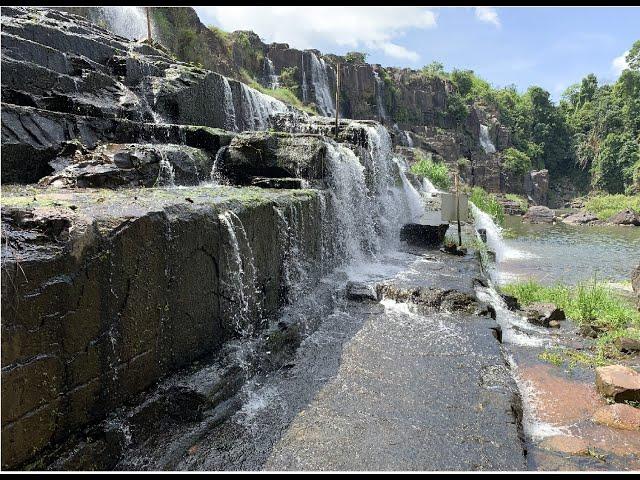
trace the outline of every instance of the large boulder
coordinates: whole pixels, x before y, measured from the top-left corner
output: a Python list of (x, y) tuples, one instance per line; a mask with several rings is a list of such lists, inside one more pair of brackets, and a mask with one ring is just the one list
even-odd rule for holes
[(640, 373), (628, 367), (620, 365), (609, 365), (611, 366), (599, 367), (596, 370), (596, 387), (600, 394), (618, 403), (628, 401), (640, 401)]
[(572, 225), (577, 225), (592, 224), (598, 222), (599, 220), (597, 216), (589, 212), (580, 211), (582, 212), (573, 213), (567, 216), (562, 219), (563, 222)]
[(425, 247), (439, 247), (443, 242), (450, 224), (428, 225), (410, 223), (403, 226), (400, 232), (400, 240), (408, 243), (409, 245)]
[(324, 178), (328, 166), (327, 155), (327, 142), (320, 135), (264, 132), (246, 132), (238, 135), (233, 139), (224, 154), (218, 167), (221, 173), (237, 184), (250, 184), (253, 177), (288, 178), (300, 178), (311, 180)]
[(632, 209), (628, 208), (621, 211), (609, 218), (608, 223), (616, 225), (640, 226), (640, 214)]
[(545, 206), (538, 205), (530, 207), (523, 217), (523, 221), (531, 223), (553, 223), (556, 217), (554, 211)]

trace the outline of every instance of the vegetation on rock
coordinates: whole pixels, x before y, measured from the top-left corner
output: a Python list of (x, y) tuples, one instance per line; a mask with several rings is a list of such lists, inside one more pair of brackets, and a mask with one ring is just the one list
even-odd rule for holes
[(613, 344), (618, 337), (633, 335), (640, 339), (640, 314), (632, 304), (601, 281), (594, 279), (574, 286), (559, 284), (547, 286), (533, 280), (503, 285), (502, 291), (517, 298), (520, 305), (525, 306), (540, 302), (545, 303), (553, 303), (564, 311), (568, 318), (580, 325), (594, 326), (599, 334), (596, 344), (597, 357), (603, 358), (615, 356), (619, 353)]
[(590, 197), (585, 201), (584, 206), (585, 210), (592, 213), (601, 219), (605, 220), (617, 213), (626, 209), (631, 209), (640, 212), (640, 195), (627, 196), (620, 194), (613, 195), (599, 195)]
[(427, 178), (432, 184), (438, 188), (446, 190), (451, 186), (451, 182), (447, 166), (442, 162), (434, 161), (430, 155), (426, 156), (417, 150), (416, 154), (417, 162), (412, 165), (410, 169), (411, 173)]

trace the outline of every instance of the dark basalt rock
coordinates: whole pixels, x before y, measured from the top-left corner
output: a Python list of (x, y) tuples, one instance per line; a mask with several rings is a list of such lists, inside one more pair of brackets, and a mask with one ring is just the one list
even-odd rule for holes
[(378, 296), (376, 291), (374, 287), (365, 283), (349, 281), (346, 286), (346, 296), (349, 300), (360, 301), (378, 301)]
[(528, 321), (533, 324), (549, 327), (551, 321), (560, 321), (566, 319), (564, 311), (556, 306), (555, 304), (549, 303), (535, 303), (526, 307), (524, 311)]
[(305, 188), (305, 180), (297, 178), (279, 178), (257, 177), (253, 177), (250, 182), (251, 185), (263, 188), (286, 189), (300, 189)]
[(236, 184), (244, 185), (251, 184), (253, 177), (288, 178), (321, 179), (325, 176), (328, 163), (326, 159), (327, 149), (326, 142), (320, 137), (316, 135), (260, 132), (245, 132), (236, 136), (225, 151), (222, 159), (218, 167), (222, 174)]
[(612, 216), (608, 221), (608, 223), (617, 225), (640, 226), (640, 214), (632, 209), (626, 209)]
[(427, 225), (411, 223), (403, 226), (400, 232), (400, 240), (408, 243), (409, 245), (425, 247), (438, 247), (442, 245), (447, 231), (449, 227), (449, 224), (434, 225)]
[(79, 150), (66, 157), (58, 157), (50, 163), (56, 170), (53, 174), (39, 180), (39, 185), (72, 188), (108, 188), (142, 186), (149, 187), (167, 185), (172, 181), (175, 185), (194, 185), (209, 178), (214, 159), (213, 155), (202, 150), (180, 145), (162, 144), (105, 144), (90, 152), (84, 153)]

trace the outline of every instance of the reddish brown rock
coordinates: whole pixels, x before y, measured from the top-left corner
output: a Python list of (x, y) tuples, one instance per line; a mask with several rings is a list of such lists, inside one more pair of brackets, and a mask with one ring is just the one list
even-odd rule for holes
[(609, 365), (611, 366), (599, 367), (596, 370), (596, 387), (599, 393), (604, 396), (612, 399), (616, 402), (623, 402), (628, 400), (635, 401), (640, 401), (640, 374), (631, 368), (620, 365)]
[(632, 407), (631, 405), (620, 403), (619, 403), (603, 407), (595, 412), (592, 420), (596, 423), (620, 429), (629, 430), (640, 430), (640, 409)]
[(567, 435), (555, 435), (546, 438), (539, 444), (542, 449), (573, 455), (589, 455), (590, 444), (584, 439)]

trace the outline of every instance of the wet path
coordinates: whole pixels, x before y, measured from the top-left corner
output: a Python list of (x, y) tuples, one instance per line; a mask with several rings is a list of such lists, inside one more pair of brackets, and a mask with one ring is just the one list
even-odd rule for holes
[[(496, 322), (489, 317), (439, 311), (415, 313), (406, 305), (389, 300), (362, 303), (345, 300), (340, 289), (333, 299), (334, 303), (317, 330), (304, 340), (291, 363), (276, 372), (254, 378), (243, 390), (240, 409), (224, 422), (204, 424), (187, 432), (173, 432), (153, 448), (130, 458), (121, 467), (217, 470), (513, 470), (526, 468), (514, 412), (515, 388), (498, 343), (491, 332)], [(404, 256), (405, 267), (392, 277), (394, 283), (404, 287), (417, 284), (472, 292), (472, 278), (478, 275), (475, 258), (469, 256), (463, 259), (434, 252), (414, 252)], [(371, 280), (381, 280), (380, 275), (365, 274)]]

